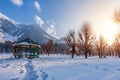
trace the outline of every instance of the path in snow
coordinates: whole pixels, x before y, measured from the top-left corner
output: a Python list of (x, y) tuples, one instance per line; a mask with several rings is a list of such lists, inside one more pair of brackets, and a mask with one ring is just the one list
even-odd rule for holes
[(39, 76), (38, 80), (97, 80), (95, 79), (100, 80), (120, 80), (120, 75), (119, 77), (120, 71), (120, 67), (119, 69), (120, 62), (119, 64), (120, 60), (115, 58), (110, 57), (112, 58), (99, 59), (95, 57), (96, 58), (90, 58), (86, 59), (80, 58), (76, 58), (72, 59), (68, 57), (69, 58), (65, 57), (61, 57), (61, 56), (57, 58), (55, 57), (57, 56), (48, 56), (50, 57), (45, 57), (45, 60), (44, 57), (42, 57), (39, 59), (33, 59), (35, 60), (31, 63), (33, 63), (35, 67), (36, 72), (37, 70), (37, 75), (39, 75)]
[[(1, 76), (0, 80), (97, 80), (120, 80), (120, 63), (120, 59), (112, 57), (100, 59), (96, 58), (98, 57), (93, 57), (86, 59), (80, 57), (76, 57), (73, 59), (72, 60), (70, 56), (61, 56), (57, 55), (49, 56), (40, 56), (40, 58), (32, 59), (16, 59), (11, 56), (12, 55), (5, 55), (1, 54), (0, 57), (0, 76)], [(11, 73), (12, 71), (12, 75)]]
[(37, 75), (35, 70), (34, 72), (34, 66), (33, 68), (32, 61), (30, 60), (28, 60), (28, 62), (25, 66), (26, 70), (26, 74), (24, 78), (22, 79), (25, 80), (37, 80), (38, 76)]
[(48, 75), (45, 71), (41, 70), (40, 69), (41, 75), (42, 80), (47, 80), (48, 76)]

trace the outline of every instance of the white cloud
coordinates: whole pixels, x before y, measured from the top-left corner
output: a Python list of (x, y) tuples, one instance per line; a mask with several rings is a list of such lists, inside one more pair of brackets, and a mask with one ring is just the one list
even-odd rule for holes
[(39, 4), (37, 0), (36, 2), (35, 0), (34, 5), (38, 12), (41, 12), (40, 4)]
[(49, 24), (49, 20), (47, 20), (46, 23)]
[(48, 24), (52, 23), (50, 24), (56, 25), (55, 21), (51, 19), (52, 20), (47, 20), (46, 23)]
[(23, 0), (11, 0), (13, 4), (14, 4), (20, 7), (23, 3)]
[(44, 22), (39, 16), (35, 15), (34, 18), (37, 24), (41, 27), (43, 26)]
[(51, 23), (55, 25), (56, 24), (55, 21), (51, 20)]
[(46, 32), (53, 37), (57, 38), (58, 40), (58, 36), (56, 32), (55, 26), (52, 24), (49, 25), (51, 26), (47, 28)]

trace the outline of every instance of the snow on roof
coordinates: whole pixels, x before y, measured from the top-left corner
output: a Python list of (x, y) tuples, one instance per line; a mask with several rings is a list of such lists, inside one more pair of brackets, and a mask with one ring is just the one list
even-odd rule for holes
[(13, 46), (18, 45), (32, 45), (36, 46), (41, 47), (40, 45), (32, 44), (31, 44), (27, 42), (20, 42), (22, 43), (17, 43), (13, 44)]
[(31, 44), (26, 42), (22, 42), (18, 44), (26, 45), (30, 45)]

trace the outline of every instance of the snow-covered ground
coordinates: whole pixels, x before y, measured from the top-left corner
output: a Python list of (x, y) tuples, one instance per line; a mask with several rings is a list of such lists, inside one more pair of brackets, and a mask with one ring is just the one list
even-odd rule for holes
[(43, 55), (39, 57), (41, 58), (29, 59), (14, 59), (13, 55), (11, 54), (0, 54), (0, 80), (120, 80), (120, 59), (118, 58), (110, 57), (102, 59), (100, 59), (97, 57), (93, 57), (86, 59), (85, 59), (82, 57), (76, 57), (73, 59), (71, 59), (71, 56), (61, 55), (49, 55), (51, 56)]

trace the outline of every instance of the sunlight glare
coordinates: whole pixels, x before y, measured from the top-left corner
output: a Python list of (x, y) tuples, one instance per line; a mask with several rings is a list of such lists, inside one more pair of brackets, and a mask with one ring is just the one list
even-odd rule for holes
[(103, 36), (106, 40), (109, 46), (110, 45), (114, 42), (115, 37), (118, 32), (118, 28), (116, 27), (115, 23), (111, 22), (107, 23), (102, 27), (102, 34)]

